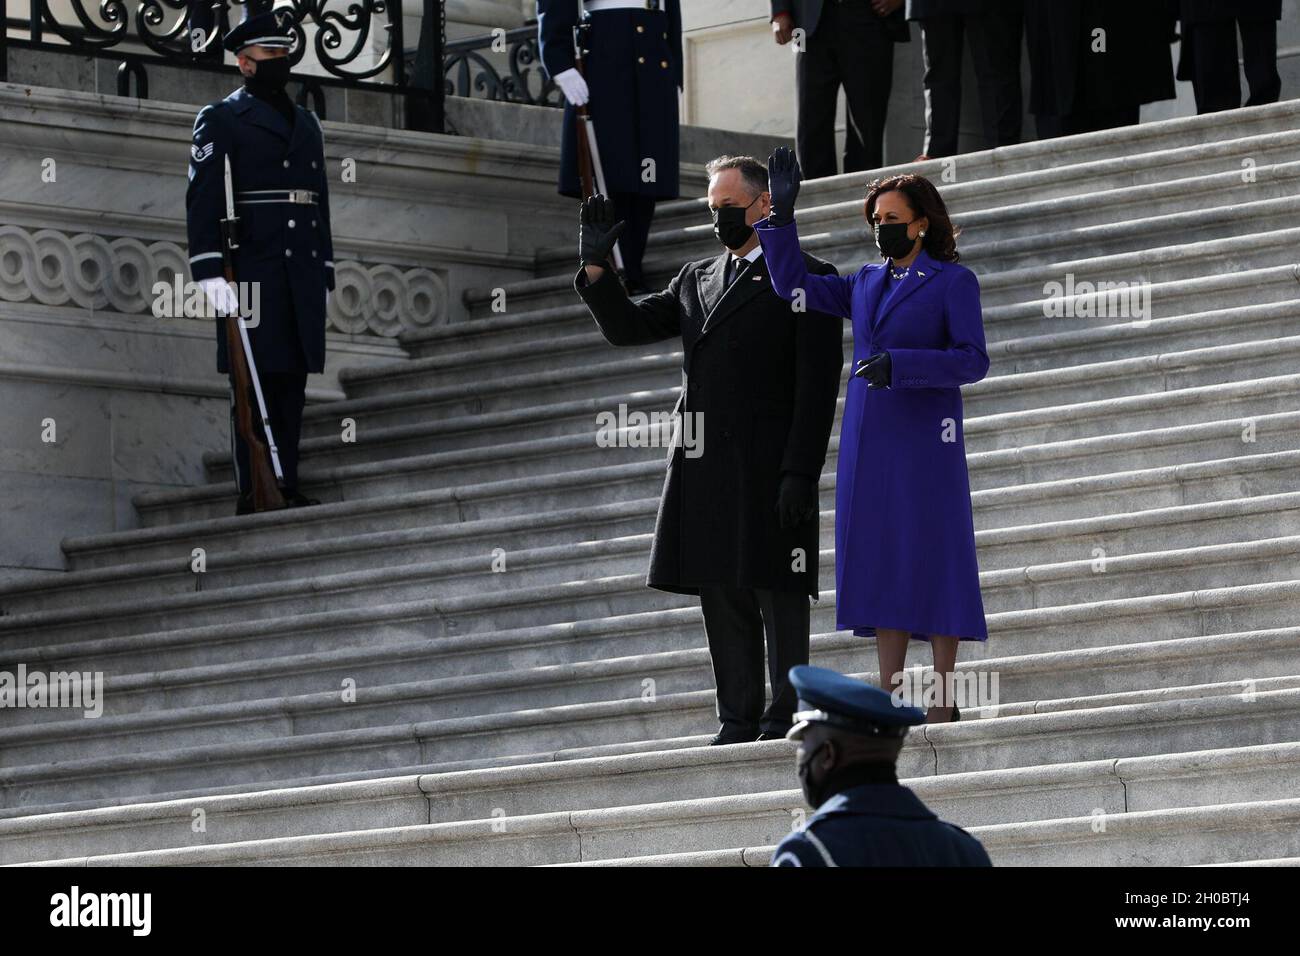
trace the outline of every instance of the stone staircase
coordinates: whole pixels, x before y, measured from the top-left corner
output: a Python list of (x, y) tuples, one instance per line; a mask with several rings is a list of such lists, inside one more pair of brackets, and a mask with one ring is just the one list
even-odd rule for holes
[[(668, 409), (680, 382), (677, 345), (615, 350), (605, 344), (571, 289), (573, 248), (539, 250), (537, 278), (505, 287), (506, 312), (492, 312), (493, 289), (468, 296), (475, 319), (405, 338), (409, 361), (340, 373), (347, 399), (307, 409), (302, 483), (324, 506), (234, 519), (229, 458), (209, 459), (209, 485), (137, 497), (141, 529), (65, 541), (70, 572), (58, 581), (0, 591), (0, 669), (103, 671), (106, 712), (93, 721), (64, 710), (0, 710), (0, 862), (115, 864), (587, 864), (759, 865), (804, 813), (787, 741), (711, 748), (713, 695), (698, 606), (643, 585), (664, 460), (663, 448), (599, 448), (593, 438), (598, 412)], [(1130, 865), (1300, 862), (1300, 293), (1296, 222), (1300, 104), (1292, 102), (961, 156), (943, 193), (962, 228), (962, 259), (980, 274), (992, 370), (966, 391), (966, 433), (989, 644), (963, 647), (960, 670), (998, 674), (1002, 705), (911, 734), (899, 773), (940, 814), (973, 830), (998, 864)], [(806, 183), (798, 216), (807, 248), (851, 271), (872, 255), (860, 217), (865, 175)], [(646, 264), (664, 282), (684, 261), (716, 252), (701, 200), (662, 205)], [(813, 662), (873, 679), (872, 644), (834, 630), (832, 590), (813, 607)], [(1146, 283), (1149, 319), (1089, 314), (1086, 282)], [(835, 437), (822, 486), (823, 582), (832, 580)], [(1072, 275), (1071, 317), (1047, 316), (1042, 300)], [(340, 440), (345, 420), (356, 422), (355, 442)]]

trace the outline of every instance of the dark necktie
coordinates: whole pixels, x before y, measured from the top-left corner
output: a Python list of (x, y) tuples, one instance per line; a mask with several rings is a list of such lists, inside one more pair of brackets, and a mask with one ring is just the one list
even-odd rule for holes
[(748, 261), (732, 256), (729, 259), (730, 270), (724, 287), (727, 288), (734, 282)]

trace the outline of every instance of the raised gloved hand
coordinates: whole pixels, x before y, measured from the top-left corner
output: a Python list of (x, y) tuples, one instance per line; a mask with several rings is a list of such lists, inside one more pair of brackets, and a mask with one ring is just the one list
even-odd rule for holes
[(561, 90), (568, 102), (575, 106), (581, 106), (587, 104), (589, 97), (589, 89), (586, 81), (582, 74), (575, 68), (569, 68), (555, 75), (552, 79)]
[(793, 221), (795, 204), (801, 184), (801, 170), (794, 151), (787, 147), (777, 147), (768, 159), (769, 189), (771, 200), (771, 210), (769, 221), (774, 225), (786, 225)]
[(238, 297), (232, 285), (223, 276), (199, 280), (199, 284), (202, 289), (209, 304), (218, 316), (224, 316), (237, 314), (239, 307)]
[(625, 221), (615, 222), (612, 203), (602, 195), (596, 194), (583, 201), (581, 208), (580, 239), (580, 261), (583, 266), (589, 265), (607, 267), (609, 258), (618, 239), (625, 227)]
[(781, 478), (778, 492), (777, 509), (780, 527), (787, 530), (795, 528), (817, 515), (819, 511), (816, 482), (802, 474), (784, 473)]
[(869, 388), (883, 388), (889, 386), (892, 381), (892, 361), (887, 351), (883, 351), (863, 360), (860, 360), (853, 375), (867, 380)]

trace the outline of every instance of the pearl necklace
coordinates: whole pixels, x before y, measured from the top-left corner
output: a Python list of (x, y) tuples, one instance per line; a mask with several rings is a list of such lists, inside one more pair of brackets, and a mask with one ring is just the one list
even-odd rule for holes
[(891, 266), (890, 270), (893, 278), (897, 280), (901, 280), (909, 275), (911, 270), (910, 266), (900, 271)]

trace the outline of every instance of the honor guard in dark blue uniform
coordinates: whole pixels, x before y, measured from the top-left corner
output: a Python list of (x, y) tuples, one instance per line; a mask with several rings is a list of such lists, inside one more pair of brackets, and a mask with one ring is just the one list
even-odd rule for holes
[[(252, 15), (224, 38), (224, 47), (237, 54), (245, 86), (197, 113), (190, 154), (187, 218), (191, 275), (202, 285), (217, 313), (226, 314), (235, 304), (235, 292), (224, 279), (220, 222), (226, 215), (225, 160), (230, 158), (240, 239), (235, 261), (235, 279), (247, 302), (257, 304), (256, 314), (247, 321), (249, 338), (283, 472), (283, 496), (291, 507), (318, 503), (297, 491), (298, 444), (308, 374), (324, 370), (327, 297), (335, 282), (322, 128), (313, 114), (293, 103), (285, 92), (293, 34), (285, 11)], [(252, 511), (248, 450), (234, 428), (232, 399), (232, 447), (240, 496), (237, 514)], [(223, 321), (217, 320), (217, 365), (220, 372), (229, 372)]]
[(573, 28), (580, 23), (579, 0), (538, 0), (539, 48), (544, 67), (566, 97), (558, 192), (568, 197), (583, 198), (579, 171), (575, 118), (576, 106), (587, 105), (594, 126), (608, 197), (614, 201), (615, 217), (627, 224), (619, 243), (629, 292), (647, 291), (640, 267), (657, 201), (679, 197), (679, 131), (678, 92), (683, 82), (680, 0), (586, 0), (583, 6), (588, 29), (582, 76), (575, 68)]
[(980, 842), (960, 827), (941, 821), (908, 789), (897, 782), (895, 765), (909, 728), (925, 721), (922, 709), (897, 704), (888, 692), (821, 667), (797, 666), (789, 673), (800, 702), (788, 738), (799, 742), (797, 771), (806, 800), (817, 810), (801, 830), (788, 835), (775, 850), (771, 866), (991, 866), (989, 858)]

